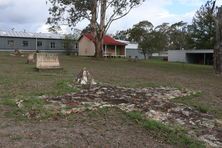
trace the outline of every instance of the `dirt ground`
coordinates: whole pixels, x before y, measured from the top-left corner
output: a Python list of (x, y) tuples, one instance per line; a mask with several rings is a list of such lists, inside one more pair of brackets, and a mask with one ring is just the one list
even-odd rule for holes
[(159, 140), (152, 137), (147, 130), (137, 125), (132, 121), (131, 121), (121, 112), (115, 109), (112, 109), (105, 113), (85, 113), (77, 114), (71, 119), (60, 119), (51, 121), (33, 122), (15, 122), (15, 121), (3, 118), (0, 118), (0, 147), (12, 148), (15, 147), (28, 148), (33, 147), (49, 147), (47, 148), (64, 147), (68, 148), (71, 147), (121, 147), (126, 148), (133, 147), (137, 147), (141, 148), (146, 147), (159, 148), (163, 147), (165, 148), (173, 146), (164, 143)]

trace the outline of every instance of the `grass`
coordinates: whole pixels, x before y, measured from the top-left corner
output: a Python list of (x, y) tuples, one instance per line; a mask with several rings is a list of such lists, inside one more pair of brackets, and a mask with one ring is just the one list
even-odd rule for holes
[(0, 101), (0, 105), (3, 105), (8, 108), (4, 113), (6, 117), (13, 118), (17, 120), (18, 121), (25, 121), (29, 118), (36, 120), (41, 120), (48, 119), (54, 116), (58, 112), (56, 112), (51, 108), (46, 108), (45, 106), (46, 104), (44, 100), (37, 98), (21, 98), (20, 100), (23, 100), (22, 105), (21, 107), (17, 107), (19, 106), (15, 103), (19, 100), (16, 99), (13, 99), (8, 98), (4, 99), (1, 99)]
[(10, 138), (12, 141), (19, 141), (23, 139), (25, 137), (23, 137), (19, 135), (11, 135)]
[(209, 113), (213, 114), (218, 117), (221, 118), (222, 112), (221, 107), (216, 105), (210, 105), (205, 102), (202, 99), (201, 101), (198, 99), (203, 97), (203, 94), (201, 93), (197, 93), (197, 94), (189, 96), (183, 97), (179, 97), (174, 99), (175, 102), (185, 104), (189, 106), (191, 106), (195, 108), (199, 111), (203, 113)]
[(0, 98), (16, 98), (20, 96), (29, 98), (34, 96), (49, 95), (61, 95), (67, 93), (78, 91), (74, 88), (69, 87), (80, 70), (85, 66), (91, 72), (97, 82), (101, 82), (130, 87), (148, 87), (167, 86), (192, 89), (203, 93), (199, 96), (191, 98), (181, 98), (175, 101), (199, 108), (200, 111), (204, 112), (208, 112), (214, 115), (218, 118), (222, 119), (222, 100), (220, 99), (222, 96), (222, 77), (215, 75), (212, 66), (195, 65), (179, 63), (171, 63), (158, 60), (149, 60), (145, 61), (131, 62), (126, 59), (99, 59), (99, 60), (87, 57), (80, 57), (60, 55), (61, 66), (65, 69), (62, 71), (45, 71), (39, 72), (35, 71), (35, 64), (25, 64), (27, 58), (23, 57), (13, 57), (8, 54), (10, 53), (0, 53), (0, 65), (1, 69), (0, 74)]
[(57, 92), (54, 94), (52, 94), (58, 96), (59, 95), (63, 95), (65, 93), (69, 93), (78, 91), (78, 89), (71, 85), (70, 82), (66, 80), (67, 81), (64, 80), (60, 80), (62, 81), (57, 82), (56, 87)]
[(205, 147), (204, 144), (198, 141), (193, 138), (189, 137), (183, 129), (179, 127), (175, 127), (167, 125), (165, 125), (157, 121), (152, 120), (148, 119), (144, 119), (142, 113), (133, 111), (135, 112), (132, 112), (126, 113), (128, 117), (132, 120), (137, 122), (140, 125), (151, 132), (153, 136), (159, 139), (161, 139), (171, 144), (178, 145), (176, 146), (181, 147), (198, 148)]
[[(130, 62), (126, 59), (102, 59), (98, 60), (87, 57), (78, 57), (61, 55), (60, 58), (61, 64), (64, 69), (63, 71), (46, 71), (38, 72), (34, 69), (36, 65), (30, 64), (25, 64), (27, 58), (9, 56), (9, 53), (0, 53), (0, 108), (7, 117), (15, 118), (18, 120), (27, 120), (26, 112), (32, 113), (32, 118), (38, 120), (42, 120), (58, 116), (56, 112), (54, 112), (53, 108), (48, 108), (46, 103), (37, 96), (47, 95), (54, 96), (78, 91), (79, 90), (70, 86), (78, 73), (85, 66), (92, 74), (97, 82), (109, 83), (115, 85), (130, 87), (150, 87), (167, 86), (192, 89), (196, 91), (201, 91), (201, 94), (188, 97), (174, 99), (174, 101), (192, 106), (204, 113), (208, 112), (214, 115), (218, 118), (222, 119), (222, 90), (222, 77), (215, 75), (212, 67), (210, 66), (197, 65), (178, 63), (170, 63), (157, 60), (151, 60), (134, 62)], [(169, 142), (180, 146), (189, 145), (189, 147), (202, 147), (202, 144), (187, 136), (181, 128), (167, 126), (155, 121), (143, 119), (141, 114), (136, 112), (130, 112), (127, 116), (134, 121), (135, 121), (145, 128), (150, 130), (155, 136), (160, 137)], [(103, 109), (96, 113), (88, 113), (92, 118), (98, 116), (106, 114), (107, 110)], [(22, 108), (18, 108), (15, 101), (18, 100), (24, 100)], [(73, 120), (77, 119), (76, 116), (70, 116), (66, 118)]]

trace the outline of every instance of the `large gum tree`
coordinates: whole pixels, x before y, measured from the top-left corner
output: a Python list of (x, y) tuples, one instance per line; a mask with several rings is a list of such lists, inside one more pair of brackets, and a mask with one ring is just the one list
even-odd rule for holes
[(144, 2), (146, 0), (47, 0), (47, 2), (49, 2), (51, 6), (49, 10), (50, 17), (48, 18), (47, 23), (51, 25), (50, 29), (53, 30), (59, 29), (61, 25), (69, 25), (71, 28), (81, 21), (87, 19), (90, 23), (90, 28), (93, 38), (94, 36), (95, 52), (95, 57), (102, 57), (103, 55), (103, 50), (102, 52), (103, 45), (103, 41), (102, 39), (112, 23), (117, 20), (122, 18), (128, 14), (132, 9), (138, 6)]

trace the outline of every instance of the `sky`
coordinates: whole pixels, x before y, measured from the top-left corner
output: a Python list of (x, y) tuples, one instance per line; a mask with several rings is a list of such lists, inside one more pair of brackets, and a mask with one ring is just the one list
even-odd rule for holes
[[(201, 6), (201, 5), (205, 4), (207, 0), (146, 0), (143, 4), (133, 9), (128, 15), (121, 19), (114, 22), (109, 29), (107, 33), (113, 34), (117, 31), (121, 30), (125, 30), (132, 27), (135, 24), (141, 21), (146, 20), (150, 21), (154, 26), (156, 26), (166, 22), (171, 24), (177, 22), (182, 21), (190, 23), (192, 22), (192, 19), (195, 13)], [(26, 30), (28, 32), (41, 32), (43, 33), (48, 32), (48, 25), (46, 25), (46, 21), (49, 16), (48, 11), (49, 7), (50, 6), (46, 4), (46, 0), (0, 0), (0, 29), (5, 31), (13, 29), (16, 31), (22, 31)], [(81, 30), (86, 27), (88, 23), (87, 21), (83, 21), (78, 24), (74, 27)], [(66, 26), (62, 26), (62, 30), (61, 33), (69, 33), (70, 29)], [(222, 5), (222, 0), (217, 0), (217, 4), (218, 6)]]

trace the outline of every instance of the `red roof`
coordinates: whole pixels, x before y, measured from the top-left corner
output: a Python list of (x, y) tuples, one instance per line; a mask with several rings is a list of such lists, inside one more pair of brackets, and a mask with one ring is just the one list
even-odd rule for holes
[[(120, 42), (111, 37), (107, 35), (106, 34), (103, 38), (103, 44), (108, 45), (120, 45), (124, 46), (128, 44), (121, 42)], [(89, 39), (89, 40), (94, 41), (94, 40), (93, 36), (89, 33), (87, 34), (82, 35), (84, 36)]]

